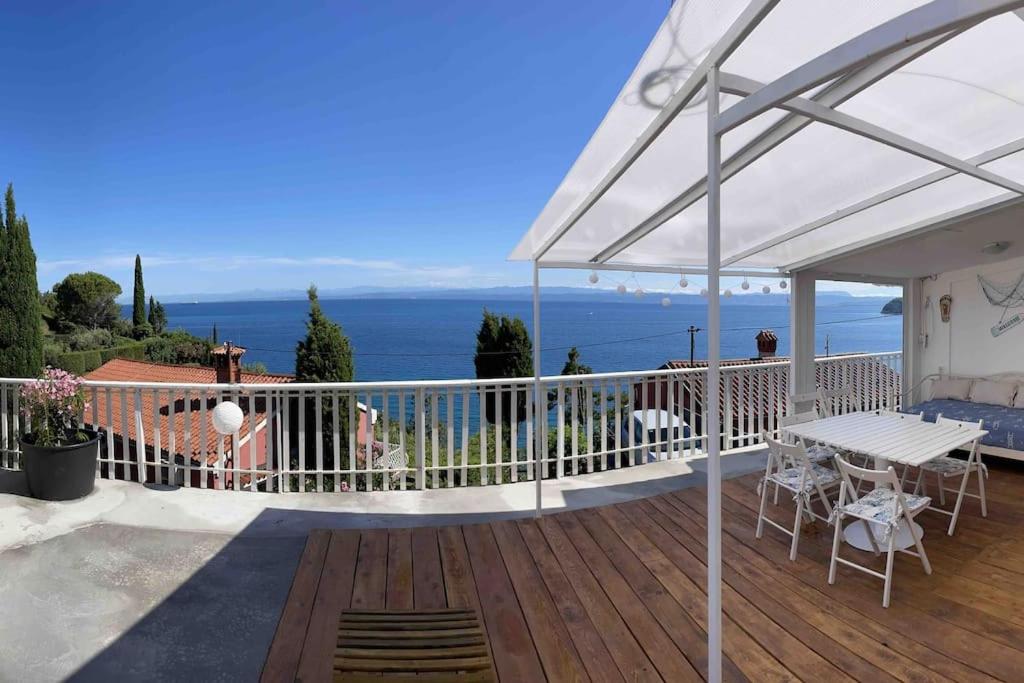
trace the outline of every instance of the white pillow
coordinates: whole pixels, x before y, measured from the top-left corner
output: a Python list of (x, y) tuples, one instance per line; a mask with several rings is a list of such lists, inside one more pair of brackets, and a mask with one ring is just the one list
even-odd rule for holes
[(1004, 406), (1008, 407), (1012, 406), (1017, 387), (1014, 383), (985, 380), (979, 380), (974, 382), (970, 394), (970, 400), (975, 403), (979, 403)]
[(942, 379), (933, 380), (932, 387), (932, 399), (944, 399), (969, 400), (973, 380), (969, 379), (960, 379), (946, 378)]

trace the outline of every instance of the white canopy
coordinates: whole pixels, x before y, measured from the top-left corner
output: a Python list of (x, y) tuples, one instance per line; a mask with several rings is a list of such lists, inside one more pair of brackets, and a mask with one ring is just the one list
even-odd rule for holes
[[(875, 3), (840, 0), (677, 0), (636, 68), (584, 150), (510, 258), (548, 264), (589, 262), (625, 265), (700, 266), (707, 263), (707, 110), (703, 87), (708, 65), (720, 63), (720, 128), (734, 124), (722, 138), (721, 265), (789, 271), (807, 266), (826, 253), (834, 255), (898, 230), (1021, 199), (1024, 189), (1024, 15), (1021, 2), (890, 0)], [(845, 70), (830, 74), (833, 65), (845, 65)]]

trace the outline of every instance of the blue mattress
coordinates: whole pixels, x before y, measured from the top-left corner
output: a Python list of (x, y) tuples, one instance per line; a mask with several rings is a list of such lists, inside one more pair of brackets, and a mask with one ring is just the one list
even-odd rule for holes
[(983, 428), (989, 432), (982, 440), (982, 444), (1016, 450), (1024, 450), (1024, 409), (950, 399), (939, 399), (922, 402), (903, 411), (916, 414), (923, 412), (925, 420), (934, 422), (938, 414), (953, 419), (976, 422), (980, 419), (984, 420)]

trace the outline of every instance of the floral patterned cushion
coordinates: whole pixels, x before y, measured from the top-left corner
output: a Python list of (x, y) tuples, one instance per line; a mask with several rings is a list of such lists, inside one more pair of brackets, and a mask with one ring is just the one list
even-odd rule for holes
[[(799, 491), (801, 477), (803, 470), (799, 467), (791, 467), (775, 473), (768, 476), (768, 480), (778, 484), (787, 489), (794, 491)], [(838, 472), (812, 462), (811, 467), (821, 487), (827, 487), (839, 482)], [(804, 483), (804, 492), (811, 492), (814, 488), (814, 479), (808, 475)]]
[[(855, 501), (842, 507), (843, 513), (889, 525), (895, 524), (897, 517), (896, 491), (888, 488), (876, 488)], [(930, 504), (930, 497), (920, 496), (904, 493), (904, 497), (911, 514)]]
[(922, 464), (920, 469), (932, 472), (936, 472), (947, 476), (965, 473), (967, 466), (967, 461), (947, 456), (943, 456)]
[(837, 451), (831, 447), (820, 444), (815, 444), (810, 446), (806, 449), (809, 460), (813, 462), (820, 462), (824, 460), (830, 460), (836, 455)]

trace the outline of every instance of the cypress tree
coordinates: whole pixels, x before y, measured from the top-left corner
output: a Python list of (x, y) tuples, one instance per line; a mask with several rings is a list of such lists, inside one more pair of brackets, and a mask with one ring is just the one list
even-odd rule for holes
[(36, 377), (40, 372), (43, 365), (41, 315), (41, 310), (36, 271), (36, 259), (31, 243), (29, 225), (26, 216), (17, 216), (13, 187), (9, 183), (5, 198), (5, 217), (0, 218), (0, 377)]
[(218, 345), (218, 332), (216, 323), (214, 323), (212, 329), (211, 340), (214, 345)]
[(354, 367), (350, 342), (338, 324), (330, 320), (323, 312), (319, 303), (316, 286), (311, 286), (308, 291), (310, 307), (306, 339), (299, 341), (296, 350), (296, 379), (300, 382), (348, 382), (354, 379)]
[(148, 314), (147, 320), (154, 331), (157, 331), (156, 318), (156, 305), (154, 297), (152, 295), (149, 297)]
[(146, 303), (141, 260), (140, 256), (137, 253), (135, 263), (133, 297), (133, 308), (132, 317), (133, 327), (138, 328), (147, 322), (146, 311)]
[[(533, 372), (532, 359), (532, 343), (524, 322), (518, 317), (499, 316), (484, 309), (481, 326), (477, 334), (476, 352), (474, 361), (477, 379), (514, 378), (530, 376)], [(502, 424), (509, 425), (512, 417), (511, 401), (512, 392), (509, 387), (502, 387)], [(487, 420), (493, 424), (496, 420), (496, 407), (493, 393), (487, 393), (485, 401), (485, 413)], [(517, 392), (517, 414), (519, 422), (526, 419), (526, 398), (522, 392)]]

